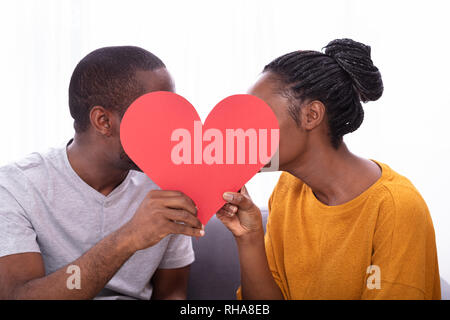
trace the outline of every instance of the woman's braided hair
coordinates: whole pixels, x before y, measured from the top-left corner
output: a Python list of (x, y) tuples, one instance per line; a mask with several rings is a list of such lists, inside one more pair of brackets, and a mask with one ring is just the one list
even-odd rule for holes
[(325, 53), (313, 51), (297, 51), (281, 56), (265, 66), (264, 72), (269, 71), (275, 73), (288, 87), (289, 95), (297, 99), (300, 103), (294, 103), (289, 110), (294, 119), (299, 123), (298, 117), (300, 109), (301, 102), (306, 101), (318, 100), (325, 104), (332, 145), (337, 149), (341, 143), (343, 136), (358, 129), (364, 119), (364, 113), (361, 102), (374, 101), (380, 98), (383, 92), (383, 84), (380, 72), (371, 59), (371, 50), (369, 46), (349, 39), (338, 39), (330, 42), (325, 48)]

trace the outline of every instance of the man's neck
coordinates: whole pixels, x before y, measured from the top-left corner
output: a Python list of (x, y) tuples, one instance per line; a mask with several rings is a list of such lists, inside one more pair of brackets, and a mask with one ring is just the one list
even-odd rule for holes
[(343, 142), (337, 150), (332, 148), (317, 149), (304, 155), (293, 163), (289, 165), (287, 171), (306, 183), (312, 190), (317, 198), (323, 203), (331, 206), (342, 204), (351, 200), (356, 197), (373, 184), (381, 176), (381, 170), (374, 162), (358, 157), (350, 152)]
[(126, 178), (128, 171), (122, 170), (115, 168), (108, 162), (103, 150), (93, 141), (88, 141), (88, 137), (81, 137), (78, 134), (67, 148), (67, 153), (70, 165), (82, 180), (94, 189), (106, 196), (110, 193)]

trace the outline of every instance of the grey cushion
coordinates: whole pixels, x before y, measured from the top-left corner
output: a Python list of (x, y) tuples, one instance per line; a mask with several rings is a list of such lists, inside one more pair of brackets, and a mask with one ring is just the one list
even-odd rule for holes
[[(219, 299), (228, 300), (236, 299), (236, 291), (240, 284), (240, 272), (237, 248), (234, 237), (230, 231), (214, 216), (205, 227), (206, 235), (198, 240), (194, 238), (193, 243), (196, 259), (191, 267), (188, 291), (187, 295), (188, 299), (201, 300)], [(266, 226), (267, 211), (262, 211), (263, 219), (263, 225)]]
[(442, 277), (441, 279), (441, 286), (442, 300), (450, 300), (450, 286), (448, 282), (446, 282)]

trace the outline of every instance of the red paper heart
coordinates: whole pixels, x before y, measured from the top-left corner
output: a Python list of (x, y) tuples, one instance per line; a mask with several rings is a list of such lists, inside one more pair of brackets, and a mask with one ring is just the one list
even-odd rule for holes
[[(234, 95), (226, 98), (217, 104), (207, 118), (203, 127), (195, 108), (184, 98), (174, 93), (166, 92), (152, 92), (139, 98), (128, 108), (121, 122), (120, 138), (125, 152), (161, 189), (182, 191), (197, 204), (199, 220), (205, 225), (209, 220), (225, 203), (222, 196), (225, 191), (237, 191), (259, 171), (275, 153), (278, 147), (279, 129), (277, 119), (269, 106), (259, 98), (249, 95)], [(236, 139), (231, 139), (231, 132), (239, 134), (248, 133), (251, 138), (245, 138), (245, 146), (239, 145)], [(222, 158), (220, 152), (220, 135), (222, 135), (223, 149)], [(257, 138), (256, 148), (257, 152), (255, 161), (255, 133)], [(265, 147), (266, 156), (259, 154), (264, 152)], [(190, 142), (191, 148), (186, 148)], [(234, 146), (230, 146), (233, 140)]]

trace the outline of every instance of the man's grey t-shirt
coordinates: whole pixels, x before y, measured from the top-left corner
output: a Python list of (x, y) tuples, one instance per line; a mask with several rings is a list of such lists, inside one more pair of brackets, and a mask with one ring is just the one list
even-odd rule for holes
[[(103, 238), (119, 228), (132, 218), (139, 205), (149, 191), (158, 188), (145, 174), (131, 170), (123, 182), (106, 197), (84, 182), (71, 167), (65, 147), (51, 150), (44, 154), (34, 153), (22, 160), (0, 168), (0, 257), (15, 254), (29, 252), (41, 252), (47, 275), (69, 264), (81, 256)], [(138, 251), (121, 267), (97, 298), (116, 299), (125, 298), (150, 299), (152, 292), (151, 277), (157, 268), (168, 269), (184, 267), (192, 263), (194, 259), (191, 238), (183, 235), (169, 235), (157, 244), (149, 248)]]

